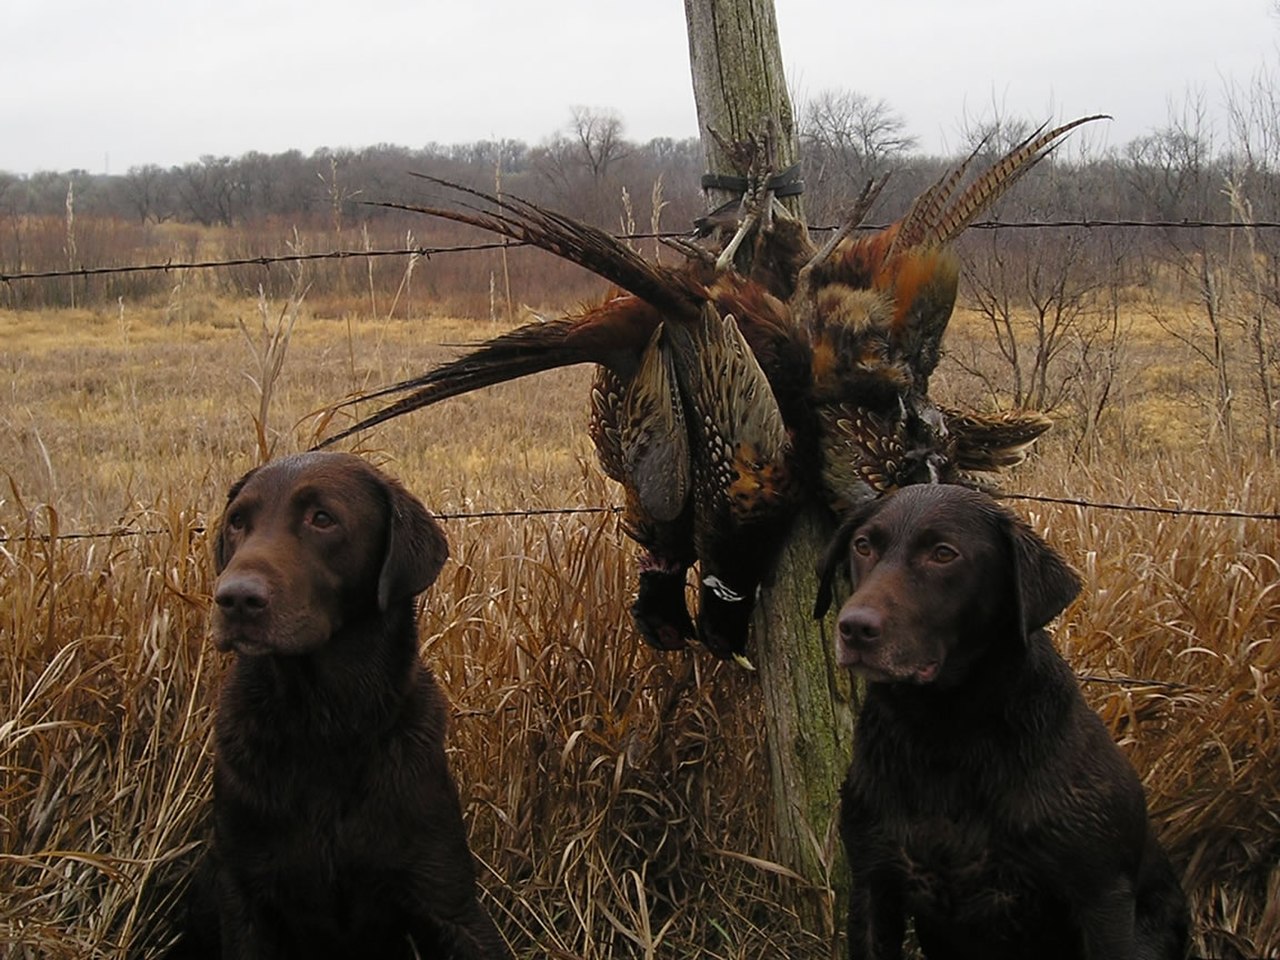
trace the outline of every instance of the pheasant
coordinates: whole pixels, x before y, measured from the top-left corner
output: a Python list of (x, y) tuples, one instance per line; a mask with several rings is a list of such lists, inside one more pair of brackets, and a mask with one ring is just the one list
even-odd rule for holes
[(918, 197), (903, 218), (883, 229), (855, 239), (850, 235), (884, 183), (868, 185), (845, 226), (797, 271), (791, 306), (813, 349), (812, 391), (819, 427), (823, 490), (829, 505), (838, 512), (899, 486), (917, 482), (962, 482), (981, 485), (973, 474), (991, 472), (1021, 462), (1029, 445), (1049, 428), (1050, 420), (1038, 413), (1024, 412), (985, 417), (940, 409), (928, 396), (928, 381), (940, 359), (942, 339), (956, 302), (960, 263), (950, 243), (1059, 142), (1063, 136), (1080, 125), (1103, 118), (1100, 114), (1035, 132), (956, 194), (977, 151)]
[[(718, 255), (683, 243), (689, 262), (678, 268), (648, 261), (602, 230), (513, 197), (500, 197), (426, 177), (467, 197), (456, 208), (382, 204), (472, 225), (531, 244), (585, 267), (616, 286), (598, 305), (558, 320), (530, 324), (493, 339), (451, 363), (354, 399), (398, 396), (383, 409), (323, 441), (323, 446), (407, 412), (489, 385), (569, 364), (596, 363), (589, 428), (603, 471), (624, 488), (624, 529), (641, 548), (634, 619), (642, 639), (659, 649), (677, 649), (697, 638), (716, 656), (742, 659), (756, 597), (800, 504), (820, 495), (837, 513), (893, 487), (920, 481), (959, 480), (1015, 463), (1050, 423), (1038, 414), (983, 417), (938, 409), (926, 393), (957, 293), (958, 263), (950, 242), (1069, 131), (1093, 117), (1034, 134), (956, 195), (971, 158), (924, 193), (900, 221), (856, 240), (851, 234), (873, 202), (878, 188), (865, 190), (848, 224), (818, 251), (802, 225), (773, 208), (767, 189), (754, 191), (765, 208), (744, 211), (741, 227)], [(759, 269), (744, 277), (732, 264), (733, 253), (753, 233)], [(697, 623), (686, 606), (686, 575), (696, 561), (700, 577)], [(767, 163), (752, 175), (768, 180)]]
[[(783, 302), (760, 285), (700, 257), (680, 270), (647, 261), (607, 233), (514, 198), (497, 198), (451, 184), (444, 184), (486, 203), (485, 208), (445, 209), (392, 205), (474, 225), (535, 245), (588, 268), (620, 287), (595, 307), (555, 321), (530, 324), (489, 341), (458, 360), (360, 398), (404, 394), (382, 410), (324, 441), (323, 446), (403, 413), (484, 386), (568, 364), (591, 362), (600, 367), (592, 388), (590, 430), (603, 470), (625, 488), (624, 528), (641, 547), (639, 589), (632, 613), (642, 638), (659, 649), (679, 648), (696, 638), (719, 657), (741, 657), (760, 580), (800, 498), (799, 479), (814, 472), (800, 467), (812, 429), (796, 431), (809, 418), (807, 390), (809, 350)], [(700, 598), (696, 628), (685, 601), (686, 574), (695, 558), (700, 565)]]

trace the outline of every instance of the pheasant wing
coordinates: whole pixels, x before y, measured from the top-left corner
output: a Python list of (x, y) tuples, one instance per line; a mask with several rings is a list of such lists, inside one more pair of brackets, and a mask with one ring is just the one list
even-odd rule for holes
[(732, 315), (722, 316), (712, 303), (706, 302), (696, 323), (667, 324), (666, 330), (689, 419), (694, 491), (694, 537), (702, 575), (698, 621), (699, 634), (707, 648), (720, 657), (742, 656), (759, 585), (779, 548), (795, 504), (790, 437), (771, 386)]
[(642, 357), (640, 366), (623, 396), (620, 422), (620, 445), (627, 482), (633, 485), (644, 508), (656, 521), (670, 521), (680, 516), (688, 496), (690, 472), (688, 432), (671, 352), (663, 347), (664, 326), (660, 326), (654, 333)]

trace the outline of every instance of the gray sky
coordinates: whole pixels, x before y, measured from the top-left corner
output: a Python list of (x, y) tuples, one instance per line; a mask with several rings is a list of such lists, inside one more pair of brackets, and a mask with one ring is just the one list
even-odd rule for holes
[[(409, 146), (510, 138), (535, 144), (565, 126), (574, 104), (615, 111), (631, 140), (696, 134), (682, 0), (134, 0), (0, 0), (0, 170), (25, 173), (46, 168), (122, 172), (134, 164), (181, 164), (203, 156), (393, 143)], [(1199, 92), (1223, 137), (1222, 106), (1227, 85), (1247, 86), (1262, 70), (1276, 71), (1280, 23), (1275, 0), (930, 0), (775, 0), (789, 84), (798, 99), (832, 87), (887, 100), (929, 151), (953, 149), (963, 120), (1001, 113), (1038, 120), (1105, 111), (1117, 119), (1094, 135), (1096, 145), (1118, 145), (1167, 123), (1170, 107)]]

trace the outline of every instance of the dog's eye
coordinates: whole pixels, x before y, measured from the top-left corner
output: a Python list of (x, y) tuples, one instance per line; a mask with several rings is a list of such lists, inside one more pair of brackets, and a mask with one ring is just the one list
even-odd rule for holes
[(946, 544), (938, 544), (932, 549), (931, 558), (936, 563), (949, 563), (959, 558), (959, 552), (952, 547)]
[(244, 515), (239, 512), (229, 514), (226, 520), (226, 525), (228, 529), (238, 531), (243, 529), (246, 523)]
[(865, 536), (859, 536), (853, 540), (853, 549), (859, 556), (867, 557), (871, 555), (873, 551), (873, 547), (871, 541)]
[(309, 519), (310, 524), (319, 529), (327, 529), (335, 525), (337, 521), (330, 513), (321, 509), (314, 510)]

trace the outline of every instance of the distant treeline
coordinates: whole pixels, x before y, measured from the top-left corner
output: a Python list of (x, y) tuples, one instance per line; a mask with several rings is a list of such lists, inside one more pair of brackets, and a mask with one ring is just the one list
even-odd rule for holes
[[(704, 173), (702, 149), (696, 139), (627, 140), (621, 119), (609, 113), (576, 108), (566, 129), (536, 146), (510, 140), (410, 148), (385, 144), (366, 148), (204, 158), (167, 169), (149, 164), (111, 175), (75, 171), (18, 176), (0, 173), (0, 270), (2, 274), (224, 257), (445, 245), (479, 237), (460, 228), (372, 205), (378, 201), (419, 202), (440, 198), (439, 189), (412, 174), (428, 174), (490, 191), (499, 189), (621, 233), (684, 231), (707, 207), (698, 179)], [(1193, 103), (1166, 128), (1105, 153), (1091, 146), (1097, 137), (1086, 127), (1014, 189), (994, 215), (1008, 221), (1081, 219), (1183, 221), (1280, 218), (1280, 182), (1276, 175), (1280, 139), (1255, 118), (1255, 136), (1234, 136), (1231, 151), (1218, 148)], [(884, 103), (855, 93), (827, 92), (805, 104), (800, 123), (806, 216), (812, 225), (832, 225), (868, 178), (893, 172), (871, 219), (887, 223), (958, 158), (920, 155), (901, 118)], [(415, 296), (433, 295), (457, 307), (480, 309), (500, 293), (531, 304), (564, 304), (595, 289), (578, 274), (521, 251), (504, 259), (499, 278), (495, 255), (474, 256), (471, 267), (444, 266), (440, 257), (421, 273)], [(0, 305), (12, 307), (62, 306), (168, 294), (176, 282), (173, 274), (123, 274), (106, 277), (14, 282), (0, 286)], [(1162, 257), (1233, 244), (1232, 236), (1184, 230), (1114, 232), (1107, 237), (1107, 258)], [(310, 266), (306, 279), (314, 295), (327, 296), (399, 285), (405, 277), (404, 260)], [(982, 165), (1034, 130), (1028, 121), (997, 118), (967, 130), (957, 156), (977, 150)], [(256, 293), (259, 284), (278, 292), (298, 278), (285, 270), (248, 266), (198, 281), (218, 293)], [(1002, 244), (1044, 243), (1024, 231), (1001, 231)], [(658, 250), (652, 239), (634, 241), (647, 254)], [(1273, 234), (1256, 235), (1265, 246)]]

